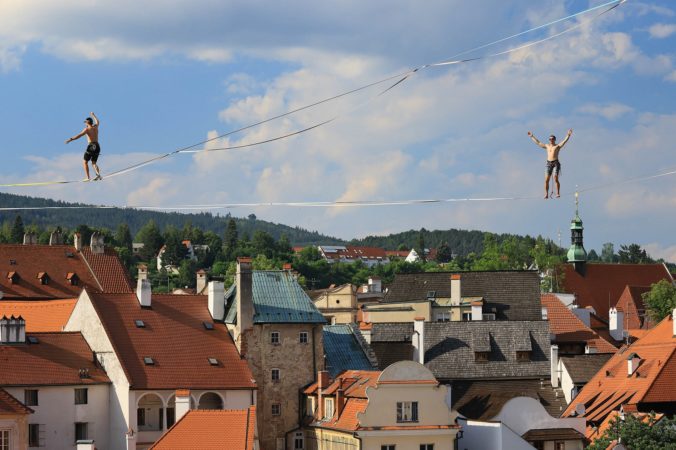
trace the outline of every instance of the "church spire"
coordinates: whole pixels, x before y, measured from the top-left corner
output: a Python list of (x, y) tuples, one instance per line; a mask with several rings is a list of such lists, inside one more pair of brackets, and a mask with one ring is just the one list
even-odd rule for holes
[(576, 210), (575, 217), (571, 222), (571, 246), (569, 249), (567, 254), (568, 262), (573, 264), (576, 271), (584, 276), (587, 254), (583, 245), (583, 231), (584, 229), (582, 221), (579, 216), (579, 195), (576, 191), (575, 196)]

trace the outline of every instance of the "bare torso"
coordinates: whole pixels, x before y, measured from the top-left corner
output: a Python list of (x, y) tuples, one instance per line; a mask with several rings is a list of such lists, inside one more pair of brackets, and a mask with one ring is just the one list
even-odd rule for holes
[(551, 144), (547, 143), (546, 145), (545, 143), (545, 149), (547, 152), (547, 160), (549, 161), (553, 161), (558, 160), (558, 156), (562, 146), (562, 144)]
[(94, 125), (90, 126), (88, 125), (83, 131), (83, 132), (86, 136), (89, 143), (94, 142), (98, 142), (98, 126), (94, 126)]

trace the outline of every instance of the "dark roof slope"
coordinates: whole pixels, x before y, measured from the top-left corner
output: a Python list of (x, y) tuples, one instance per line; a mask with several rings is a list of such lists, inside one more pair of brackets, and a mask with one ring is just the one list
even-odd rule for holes
[[(141, 308), (135, 294), (112, 294), (88, 293), (121, 362), (133, 389), (174, 389), (178, 388), (197, 389), (250, 389), (255, 387), (248, 365), (239, 355), (233, 342), (224, 325), (213, 322), (207, 307), (207, 296), (197, 295), (168, 295), (153, 294), (151, 308)], [(153, 363), (149, 365), (144, 362), (145, 357), (152, 357)], [(219, 364), (211, 365), (208, 358), (215, 358)], [(136, 327), (136, 320), (143, 320), (143, 327)], [(207, 330), (203, 323), (213, 324), (213, 329)]]
[(553, 388), (549, 383), (534, 379), (528, 380), (502, 380), (480, 381), (454, 381), (451, 388), (452, 404), (453, 408), (468, 419), (479, 420), (490, 420), (496, 416), (507, 402), (513, 398), (526, 396), (538, 400), (552, 417), (559, 417), (566, 407), (565, 398), (561, 390)]
[(541, 312), (539, 277), (536, 271), (487, 271), (485, 272), (435, 272), (404, 274), (397, 274), (384, 300), (386, 302), (401, 302), (427, 299), (427, 292), (436, 290), (436, 297), (443, 298), (450, 298), (450, 275), (455, 274), (461, 275), (461, 297), (484, 297), (484, 312), (493, 312), (494, 307), (497, 320), (541, 320)]
[[(548, 377), (550, 369), (549, 364), (550, 353), (549, 328), (547, 321), (483, 321), (471, 322), (425, 323), (425, 364), (434, 374), (437, 379), (487, 379)], [(486, 340), (489, 347), (488, 362), (476, 362), (475, 352), (486, 352)], [(530, 359), (526, 361), (517, 361), (517, 351), (530, 351)]]
[[(37, 338), (37, 343), (11, 344), (0, 345), (0, 385), (5, 386), (76, 385), (98, 384), (110, 382), (105, 372), (94, 363), (93, 352), (80, 332), (45, 332), (41, 333), (28, 333), (29, 337)], [(81, 377), (81, 369), (87, 369), (89, 377)]]
[(326, 367), (333, 379), (340, 373), (346, 370), (375, 370), (353, 333), (351, 325), (325, 325), (323, 328), (323, 340), (326, 363)]
[(116, 251), (112, 248), (106, 247), (104, 253), (94, 254), (89, 247), (83, 247), (82, 254), (101, 286), (103, 292), (112, 293), (126, 293), (133, 292), (133, 286), (127, 271), (121, 262)]
[(560, 359), (565, 366), (572, 379), (573, 383), (578, 384), (586, 384), (605, 364), (613, 355), (611, 354), (602, 354), (589, 354), (565, 356), (561, 356)]
[(3, 389), (0, 387), (0, 414), (19, 414), (23, 415), (28, 414), (32, 414), (34, 411), (26, 406)]

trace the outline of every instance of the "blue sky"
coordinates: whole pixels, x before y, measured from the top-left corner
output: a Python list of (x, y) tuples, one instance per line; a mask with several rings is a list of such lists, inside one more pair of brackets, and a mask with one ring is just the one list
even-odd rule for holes
[[(676, 166), (671, 136), (676, 127), (676, 6), (670, 1), (628, 1), (616, 10), (559, 38), (501, 57), (422, 71), (386, 95), (363, 104), (378, 92), (373, 89), (212, 143), (214, 147), (245, 143), (277, 136), (340, 114), (338, 121), (299, 136), (246, 150), (181, 156), (102, 183), (14, 189), (6, 191), (73, 201), (118, 205), (165, 205), (180, 204), (524, 196), (541, 196), (545, 155), (525, 135), (531, 129), (540, 138), (574, 129), (573, 137), (560, 156), (563, 164), (562, 190), (569, 194), (577, 186), (606, 184)], [(342, 1), (234, 2), (218, 0), (148, 0), (140, 10), (138, 2), (5, 0), (0, 5), (0, 132), (3, 138), (0, 183), (81, 178), (82, 141), (64, 145), (63, 140), (77, 133), (90, 110), (101, 117), (101, 167), (105, 173), (205, 139), (425, 63), (439, 61), (463, 51), (602, 3), (577, 0), (509, 1)], [(256, 207), (232, 209), (232, 214), (257, 216), (346, 238), (401, 231), (412, 228), (443, 229), (451, 227), (547, 236), (568, 243), (568, 225), (575, 208), (570, 194), (561, 199), (342, 209)], [(580, 212), (585, 223), (586, 247), (599, 249), (604, 242), (643, 244), (653, 256), (676, 261), (676, 189), (673, 176), (583, 193)], [(499, 51), (551, 34), (574, 24), (576, 20), (490, 48)]]

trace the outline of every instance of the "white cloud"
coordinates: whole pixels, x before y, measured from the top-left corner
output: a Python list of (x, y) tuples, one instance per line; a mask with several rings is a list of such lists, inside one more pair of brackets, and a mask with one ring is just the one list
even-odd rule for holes
[(577, 110), (581, 113), (596, 115), (602, 116), (608, 120), (615, 120), (633, 111), (633, 108), (627, 105), (618, 103), (600, 104), (588, 103), (579, 107)]
[(675, 33), (676, 33), (676, 24), (668, 24), (659, 23), (652, 25), (649, 29), (650, 36), (654, 38), (663, 39), (669, 37)]
[(642, 246), (651, 257), (655, 259), (662, 259), (667, 262), (676, 263), (676, 245), (667, 246), (663, 246), (659, 243), (651, 242), (652, 243), (643, 244)]
[(674, 70), (665, 77), (665, 80), (668, 81), (672, 82), (676, 82), (676, 70)]

